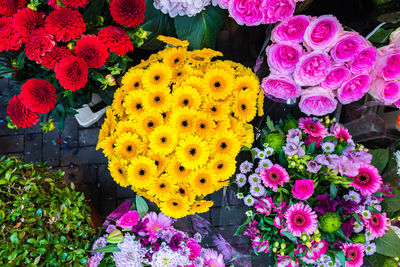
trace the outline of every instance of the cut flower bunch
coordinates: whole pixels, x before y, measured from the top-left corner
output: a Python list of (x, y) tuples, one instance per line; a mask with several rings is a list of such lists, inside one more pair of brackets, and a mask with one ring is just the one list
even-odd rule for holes
[[(91, 101), (91, 93), (99, 92), (105, 102), (110, 102), (113, 92), (116, 87), (116, 77), (125, 70), (130, 59), (127, 54), (142, 43), (146, 33), (138, 25), (144, 21), (145, 0), (113, 0), (108, 3), (102, 1), (76, 0), (52, 1), (34, 1), (28, 4), (26, 0), (9, 1), (0, 0), (0, 51), (2, 59), (0, 69), (3, 77), (16, 80), (23, 83), (20, 93), (16, 92), (9, 92), (12, 96), (7, 109), (7, 114), (15, 126), (24, 128), (33, 126), (39, 121), (39, 114), (51, 113), (61, 129), (66, 114), (75, 114), (74, 110)], [(110, 86), (111, 90), (103, 91)]]
[(180, 231), (174, 228), (173, 224), (175, 220), (170, 218), (162, 213), (148, 212), (148, 208), (146, 203), (142, 198), (137, 196), (136, 199), (136, 208), (128, 199), (108, 216), (103, 226), (103, 230), (100, 237), (95, 241), (92, 247), (92, 254), (87, 265), (92, 267), (99, 266), (115, 266), (119, 267), (132, 266), (143, 266), (166, 267), (184, 266), (195, 267), (225, 267), (223, 255), (212, 249), (203, 248), (200, 244), (202, 240), (202, 236), (198, 232), (191, 238), (187, 232)]
[(163, 50), (129, 70), (122, 79), (122, 87), (116, 91), (112, 106), (107, 109), (107, 116), (99, 134), (98, 148), (102, 148), (104, 153), (109, 160), (109, 169), (114, 180), (123, 187), (131, 186), (134, 191), (157, 204), (163, 213), (171, 217), (178, 218), (191, 214), (206, 212), (213, 203), (202, 200), (204, 196), (214, 192), (227, 185), (231, 176), (235, 171), (236, 157), (242, 146), (251, 147), (254, 138), (252, 125), (248, 123), (257, 115), (257, 102), (262, 113), (263, 94), (259, 87), (258, 79), (250, 69), (232, 61), (211, 60), (222, 53), (209, 49), (187, 51), (188, 42), (169, 37), (159, 36), (160, 40), (166, 41), (169, 45)]
[(391, 186), (383, 181), (378, 169), (371, 164), (372, 156), (362, 145), (355, 144), (346, 128), (328, 118), (322, 119), (307, 117), (299, 120), (290, 119), (275, 125), (268, 119), (261, 148), (252, 148), (253, 162), (244, 161), (240, 167), (240, 173), (236, 175), (236, 183), (239, 189), (237, 195), (248, 206), (247, 219), (243, 225), (239, 227), (237, 234), (250, 235), (255, 253), (266, 253), (273, 257), (277, 266), (344, 266), (359, 267), (363, 264), (365, 257), (378, 253), (386, 255), (395, 249), (391, 246), (399, 244), (400, 240), (389, 225), (389, 213), (385, 212), (384, 200), (393, 197)]

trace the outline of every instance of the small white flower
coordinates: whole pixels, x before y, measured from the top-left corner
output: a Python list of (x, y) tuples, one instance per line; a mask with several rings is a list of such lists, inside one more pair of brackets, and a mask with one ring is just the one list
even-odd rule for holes
[(363, 213), (361, 213), (364, 218), (367, 219), (371, 218), (371, 212), (370, 211), (365, 209), (365, 210), (361, 212)]
[(365, 254), (368, 255), (373, 255), (376, 251), (376, 245), (373, 243), (368, 243), (370, 244), (366, 244), (365, 249)]
[(245, 213), (248, 217), (252, 217), (253, 216), (253, 212), (250, 210), (246, 211)]
[(246, 206), (252, 206), (254, 205), (254, 201), (255, 201), (253, 197), (250, 195), (249, 195), (244, 198), (244, 202)]
[(236, 196), (238, 199), (243, 199), (244, 198), (244, 194), (242, 193), (237, 193)]

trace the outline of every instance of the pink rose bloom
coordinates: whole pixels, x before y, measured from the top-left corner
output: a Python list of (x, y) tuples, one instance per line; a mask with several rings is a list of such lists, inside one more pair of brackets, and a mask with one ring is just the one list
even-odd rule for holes
[(369, 91), (369, 94), (379, 101), (383, 101), (385, 105), (390, 105), (394, 103), (399, 100), (400, 100), (400, 81), (385, 81), (385, 80), (381, 78), (377, 78), (372, 85)]
[(369, 75), (362, 74), (362, 75), (355, 76), (351, 79), (343, 84), (341, 88), (339, 88), (338, 93), (337, 91), (339, 101), (343, 104), (347, 104), (360, 100), (369, 89), (371, 81), (371, 79)]
[(291, 79), (284, 76), (274, 75), (273, 74), (263, 79), (262, 83), (262, 87), (264, 91), (265, 94), (268, 95), (272, 96), (276, 98), (287, 100), (288, 99), (293, 99), (299, 97), (301, 93), (301, 87), (297, 84)]
[(294, 78), (295, 82), (301, 86), (313, 86), (317, 85), (323, 81), (330, 72), (331, 66), (330, 58), (327, 53), (315, 51), (308, 54), (303, 55), (300, 59), (296, 66), (294, 73)]
[(295, 10), (296, 4), (293, 0), (266, 0), (266, 2), (263, 6), (262, 10), (263, 10), (264, 17), (262, 23), (265, 24), (269, 24), (274, 23), (278, 21), (283, 21), (292, 16)]
[(326, 89), (333, 90), (337, 89), (338, 88), (346, 81), (351, 77), (351, 73), (348, 69), (343, 66), (338, 66), (340, 67), (336, 67), (332, 68), (328, 75), (327, 75), (325, 79), (320, 85), (322, 87)]
[(360, 50), (368, 46), (366, 39), (356, 32), (344, 32), (340, 37), (330, 52), (332, 58), (336, 63), (341, 64), (353, 60), (357, 55)]
[(271, 39), (275, 43), (288, 41), (293, 42), (299, 43), (303, 42), (304, 33), (306, 29), (310, 23), (311, 17), (303, 15), (298, 15), (280, 23), (272, 30)]
[(338, 38), (343, 31), (343, 27), (337, 19), (337, 18), (331, 15), (323, 15), (312, 21), (308, 27), (305, 32), (304, 38), (305, 46), (310, 49), (327, 51), (331, 49), (336, 43)]
[(240, 25), (254, 26), (260, 24), (263, 18), (263, 14), (261, 6), (265, 0), (230, 0), (228, 9), (231, 17)]
[(137, 223), (140, 219), (140, 217), (137, 211), (130, 211), (126, 213), (125, 213), (116, 223), (117, 226), (123, 228), (128, 228), (132, 227), (137, 224)]
[(312, 196), (314, 191), (314, 183), (312, 179), (305, 179), (301, 180), (296, 180), (291, 192), (294, 197), (302, 200), (306, 200)]
[(273, 44), (266, 48), (267, 59), (271, 72), (274, 72), (282, 74), (291, 74), (294, 70), (299, 59), (303, 53), (303, 49), (301, 45), (288, 42)]
[(385, 80), (390, 80), (399, 79), (400, 77), (400, 52), (391, 55), (387, 58), (385, 63), (386, 63), (382, 70), (382, 73)]
[(357, 74), (355, 75), (361, 74), (365, 74), (371, 72), (374, 67), (377, 57), (377, 50), (375, 47), (371, 46), (366, 48), (365, 48), (359, 52), (351, 63), (350, 68), (352, 73)]
[(202, 247), (192, 238), (191, 238), (187, 240), (187, 246), (190, 250), (189, 260), (194, 260), (196, 258), (200, 256)]
[(334, 112), (337, 106), (337, 101), (331, 92), (321, 87), (314, 87), (303, 90), (299, 104), (300, 110), (304, 113), (308, 115), (323, 116)]

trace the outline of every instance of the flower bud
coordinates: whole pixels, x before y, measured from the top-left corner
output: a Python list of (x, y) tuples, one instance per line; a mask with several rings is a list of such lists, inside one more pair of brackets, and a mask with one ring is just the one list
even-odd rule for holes
[(307, 236), (305, 235), (304, 235), (300, 238), (304, 241), (308, 240), (307, 239)]
[(306, 244), (306, 245), (309, 249), (312, 245), (311, 242), (308, 241)]
[(320, 237), (316, 237), (315, 240), (317, 243), (321, 242), (321, 238)]
[(279, 247), (279, 243), (280, 244), (277, 240), (274, 244), (274, 247)]
[(284, 243), (281, 244), (281, 249), (285, 249), (286, 248), (286, 244)]
[(282, 256), (286, 255), (285, 254), (285, 252), (281, 251), (280, 254)]
[(277, 248), (275, 247), (271, 250), (275, 253), (277, 252)]

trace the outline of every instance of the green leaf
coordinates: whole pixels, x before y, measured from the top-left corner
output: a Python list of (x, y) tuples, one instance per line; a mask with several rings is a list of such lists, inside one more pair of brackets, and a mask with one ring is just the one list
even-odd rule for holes
[(316, 142), (313, 142), (307, 146), (306, 151), (307, 154), (313, 154), (315, 150)]
[(338, 141), (336, 137), (332, 136), (328, 136), (324, 138), (323, 137), (322, 142), (330, 141), (337, 142)]
[(385, 210), (389, 212), (395, 212), (400, 210), (400, 191), (395, 187), (393, 187), (392, 192), (394, 196), (392, 197), (387, 197), (385, 198), (383, 203), (385, 207)]
[(96, 249), (91, 252), (94, 252), (108, 253), (111, 252), (119, 252), (120, 250), (117, 245), (118, 244), (112, 244), (105, 246), (101, 248)]
[(17, 245), (18, 243), (18, 239), (17, 232), (15, 232), (11, 234), (10, 239), (13, 244)]
[(281, 232), (282, 234), (292, 241), (294, 242), (298, 239), (294, 236), (293, 235), (293, 234), (289, 232)]
[(136, 208), (139, 214), (140, 218), (143, 218), (148, 212), (148, 206), (146, 202), (143, 198), (138, 195), (136, 195)]
[(245, 221), (244, 221), (242, 225), (240, 225), (234, 235), (237, 236), (242, 235), (243, 232), (246, 227), (250, 222), (251, 221), (251, 217), (247, 217)]
[(373, 35), (368, 38), (368, 40), (372, 42), (374, 45), (378, 44), (382, 44), (386, 43), (390, 35), (393, 31), (393, 29), (387, 29), (379, 28)]
[(381, 237), (375, 241), (377, 254), (378, 253), (389, 257), (398, 257), (400, 254), (400, 248), (399, 243), (400, 245), (400, 239), (391, 227), (389, 227), (384, 236)]
[(274, 124), (270, 117), (268, 116), (266, 120), (266, 125), (271, 132), (273, 132), (277, 130), (275, 129)]
[(153, 0), (146, 0), (145, 18), (142, 24), (143, 29), (148, 32), (148, 36), (141, 48), (150, 50), (154, 50), (162, 48), (165, 45), (157, 39), (157, 36), (161, 35), (172, 36), (176, 36), (173, 19), (169, 17), (169, 15), (164, 14), (159, 10), (154, 7)]
[(376, 253), (375, 253), (372, 255), (367, 257), (367, 260), (374, 266), (384, 266), (384, 264), (386, 257), (380, 254)]
[(286, 158), (284, 150), (281, 150), (279, 154), (279, 161), (280, 165), (286, 168), (288, 166), (288, 162)]
[(372, 158), (371, 165), (375, 166), (379, 171), (380, 172), (382, 172), (385, 168), (389, 160), (389, 149), (377, 149), (369, 151), (372, 154)]
[(338, 251), (336, 254), (336, 256), (339, 260), (342, 266), (345, 266), (345, 259), (346, 259), (345, 255), (343, 251)]
[(217, 36), (221, 29), (225, 21), (226, 15), (227, 15), (226, 10), (221, 9), (221, 8), (210, 5), (205, 8), (205, 10), (192, 17), (184, 16), (179, 16), (175, 17), (174, 22), (175, 27), (177, 35), (180, 39), (184, 40), (188, 40), (191, 48), (196, 49), (201, 49), (207, 47), (211, 48), (215, 48)]
[(107, 237), (106, 241), (110, 243), (118, 243), (123, 242), (124, 238), (124, 237), (123, 233), (119, 230), (115, 230), (111, 232)]
[(330, 187), (330, 199), (332, 200), (336, 198), (338, 191), (337, 187), (336, 186), (333, 182), (331, 182)]

